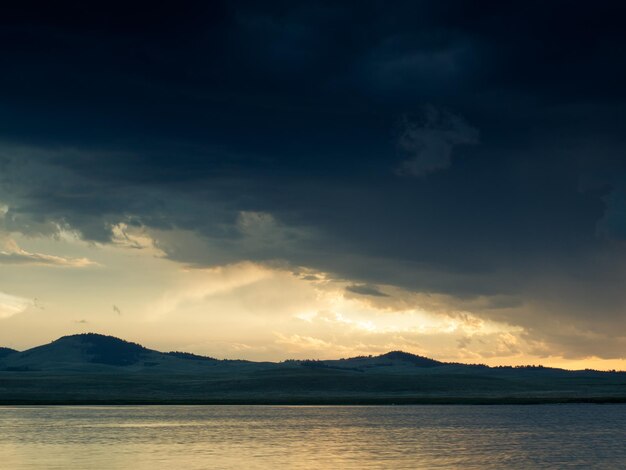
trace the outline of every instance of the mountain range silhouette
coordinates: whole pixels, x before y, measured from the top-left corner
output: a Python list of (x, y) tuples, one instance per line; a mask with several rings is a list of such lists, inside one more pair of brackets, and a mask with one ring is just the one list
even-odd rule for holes
[(62, 337), (50, 343), (23, 351), (0, 347), (0, 404), (78, 404), (159, 403), (342, 404), (411, 403), (531, 403), (580, 401), (603, 402), (626, 402), (626, 372), (574, 371), (537, 366), (515, 367), (495, 367), (445, 362), (401, 351), (392, 351), (385, 354), (332, 360), (288, 360), (280, 362), (257, 362), (242, 360), (220, 360), (187, 352), (160, 352), (119, 338), (93, 333), (87, 333)]

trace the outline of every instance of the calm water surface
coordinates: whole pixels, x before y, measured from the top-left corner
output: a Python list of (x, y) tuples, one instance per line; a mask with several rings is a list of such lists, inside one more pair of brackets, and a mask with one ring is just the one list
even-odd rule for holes
[(626, 468), (626, 405), (545, 405), (541, 406), (427, 406), (351, 407), (223, 406), (61, 407), (0, 407), (0, 469), (125, 469), (288, 468), (292, 469), (383, 468), (464, 468), (488, 469), (517, 468)]

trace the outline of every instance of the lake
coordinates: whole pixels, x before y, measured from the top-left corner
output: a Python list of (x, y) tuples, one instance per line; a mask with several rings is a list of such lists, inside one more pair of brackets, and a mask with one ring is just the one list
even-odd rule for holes
[(293, 469), (382, 468), (405, 469), (461, 468), (492, 469), (513, 468), (624, 468), (626, 460), (626, 405), (567, 405), (490, 406), (348, 406), (326, 407), (252, 406), (137, 406), (65, 407), (0, 407), (0, 468), (13, 469), (170, 469), (285, 468)]

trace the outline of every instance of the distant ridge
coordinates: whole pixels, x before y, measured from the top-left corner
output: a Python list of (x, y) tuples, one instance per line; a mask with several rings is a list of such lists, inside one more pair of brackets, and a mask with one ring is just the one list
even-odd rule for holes
[[(139, 344), (121, 339), (113, 336), (94, 333), (83, 333), (64, 336), (47, 344), (35, 347), (22, 352), (17, 351), (7, 348), (0, 348), (0, 361), (5, 363), (5, 370), (35, 371), (39, 370), (72, 369), (89, 370), (90, 365), (96, 366), (131, 367), (142, 369), (162, 365), (175, 368), (181, 360), (187, 363), (198, 362), (216, 361), (216, 359), (190, 353), (178, 352), (164, 353), (147, 348)], [(3, 366), (0, 362), (0, 371)]]
[(379, 358), (408, 362), (420, 367), (435, 367), (443, 365), (444, 363), (430, 358), (401, 351), (392, 351), (385, 354), (380, 355)]
[(212, 357), (199, 355), (191, 353), (185, 352), (176, 351), (172, 351), (164, 354), (181, 359), (189, 360), (206, 361), (217, 361), (218, 359)]
[(493, 367), (444, 362), (401, 351), (393, 351), (375, 356), (362, 356), (333, 360), (289, 360), (278, 362), (258, 362), (238, 360), (221, 360), (184, 352), (161, 352), (111, 336), (94, 333), (63, 336), (50, 343), (20, 352), (0, 347), (0, 405), (61, 404), (374, 404), (443, 403), (563, 403), (571, 402), (626, 403), (626, 372), (575, 371), (538, 367)]
[(0, 347), (0, 358), (2, 358), (9, 355), (10, 354), (17, 352), (16, 350), (10, 348), (4, 347)]
[(124, 366), (136, 363), (140, 358), (148, 349), (136, 343), (131, 342), (114, 337), (95, 333), (85, 333), (81, 334), (65, 336), (53, 342), (50, 346), (77, 343), (84, 345), (84, 351), (90, 358), (90, 362), (111, 365)]
[(322, 360), (314, 359), (289, 359), (277, 362), (259, 362), (243, 360), (218, 359), (214, 357), (179, 351), (162, 352), (113, 336), (89, 332), (63, 336), (49, 343), (23, 351), (19, 351), (6, 347), (0, 347), (0, 371), (4, 369), (35, 370), (52, 369), (60, 365), (67, 366), (73, 364), (98, 364), (117, 367), (135, 366), (140, 367), (152, 367), (166, 362), (168, 366), (184, 363), (191, 364), (223, 362), (257, 364), (297, 364), (309, 367), (352, 370), (364, 370), (376, 368), (402, 367), (419, 368), (446, 368), (457, 371), (461, 369), (467, 370), (480, 368), (506, 370), (567, 371), (566, 369), (550, 368), (539, 365), (515, 366), (501, 366), (491, 367), (484, 364), (469, 364), (439, 361), (428, 357), (397, 350), (377, 355), (357, 356), (347, 358)]
[[(128, 366), (139, 363), (150, 355), (157, 355), (166, 356), (187, 361), (200, 361), (205, 362), (220, 361), (213, 357), (178, 351), (161, 352), (147, 348), (139, 344), (121, 339), (110, 335), (89, 332), (60, 337), (48, 344), (40, 346), (21, 352), (8, 348), (0, 348), (0, 358), (16, 353), (25, 358), (37, 359), (37, 355), (47, 360), (62, 358), (63, 362), (79, 362), (117, 366)], [(315, 360), (294, 360), (293, 362), (310, 364), (314, 362), (332, 364), (345, 364), (371, 362), (371, 366), (386, 365), (388, 361), (408, 364), (419, 367), (435, 367), (448, 364), (426, 357), (398, 350), (375, 356), (359, 356), (343, 359), (319, 361)]]

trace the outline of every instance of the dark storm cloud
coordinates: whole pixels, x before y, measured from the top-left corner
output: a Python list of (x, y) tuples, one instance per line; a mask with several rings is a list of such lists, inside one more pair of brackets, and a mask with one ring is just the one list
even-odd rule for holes
[(347, 291), (361, 295), (380, 297), (387, 297), (388, 295), (380, 291), (377, 287), (369, 285), (358, 284), (356, 285), (351, 285), (346, 287)]
[(411, 121), (406, 115), (402, 121), (398, 145), (401, 151), (405, 153), (407, 157), (398, 170), (399, 174), (406, 174), (416, 176), (424, 175), (448, 168), (451, 164), (452, 152), (455, 146), (478, 144), (478, 131), (466, 123), (464, 119), (447, 111), (438, 109), (431, 106), (425, 106), (420, 121)]
[(193, 233), (212, 249), (171, 239), (159, 241), (171, 257), (193, 264), (280, 259), (366, 284), (394, 284), (408, 289), (466, 297), (503, 294), (524, 298), (537, 309), (523, 313), (498, 310), (503, 320), (537, 329), (546, 314), (603, 334), (620, 324), (624, 303), (621, 242), (626, 224), (626, 124), (624, 8), (620, 2), (432, 2), (269, 2), (189, 2), (174, 9), (155, 5), (118, 7), (110, 3), (14, 4), (0, 14), (0, 140), (0, 202), (8, 204), (4, 227), (32, 234), (51, 234), (63, 225), (80, 231), (85, 238), (106, 243), (116, 222), (165, 230), (176, 228)]

